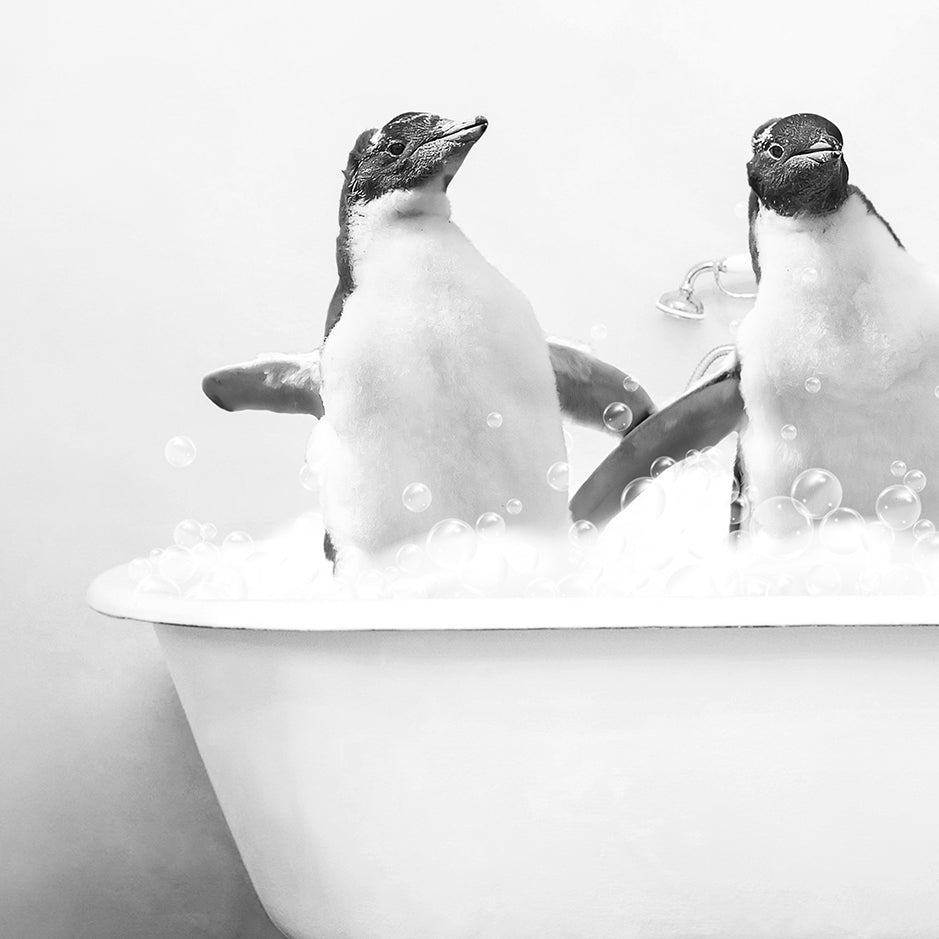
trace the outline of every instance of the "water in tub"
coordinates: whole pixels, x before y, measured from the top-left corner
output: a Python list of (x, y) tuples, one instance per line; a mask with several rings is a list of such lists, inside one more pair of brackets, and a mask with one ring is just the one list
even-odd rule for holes
[[(761, 499), (756, 492), (737, 494), (733, 471), (738, 436), (730, 434), (714, 447), (675, 463), (666, 458), (654, 461), (648, 476), (632, 481), (623, 491), (623, 510), (601, 531), (585, 520), (572, 524), (566, 538), (535, 538), (525, 531), (524, 505), (509, 505), (504, 515), (492, 510), (474, 519), (443, 519), (423, 535), (395, 545), (379, 557), (349, 554), (336, 572), (322, 554), (323, 526), (321, 514), (312, 510), (264, 538), (237, 531), (221, 535), (211, 525), (187, 518), (175, 526), (172, 544), (129, 562), (128, 574), (141, 594), (166, 594), (189, 600), (234, 599), (291, 599), (296, 600), (511, 596), (554, 597), (607, 596), (723, 596), (935, 593), (939, 587), (939, 537), (932, 522), (922, 518), (918, 493), (928, 482), (920, 471), (896, 461), (885, 463), (885, 486), (874, 507), (842, 506), (840, 481), (820, 467), (807, 470), (796, 479), (790, 493)], [(402, 493), (399, 511), (420, 515), (432, 501), (433, 493), (418, 481)], [(317, 484), (315, 460), (320, 443), (315, 430), (300, 482), (314, 494)], [(566, 491), (570, 473), (567, 465), (545, 467), (545, 486)], [(729, 532), (731, 498), (736, 495), (738, 531)]]

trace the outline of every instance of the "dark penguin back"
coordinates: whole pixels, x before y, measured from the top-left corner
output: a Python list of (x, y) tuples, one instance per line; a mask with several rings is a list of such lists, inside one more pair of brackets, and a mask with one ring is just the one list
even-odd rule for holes
[[(339, 233), (336, 243), (336, 259), (338, 282), (329, 304), (324, 331), (324, 345), (336, 323), (341, 319), (345, 301), (354, 289), (349, 248), (349, 190), (354, 180), (362, 154), (365, 150), (375, 130), (369, 129), (360, 134), (353, 149), (350, 153), (344, 173), (344, 181), (339, 208)], [(324, 539), (324, 552), (327, 559), (335, 565), (337, 554), (329, 533), (327, 530)]]

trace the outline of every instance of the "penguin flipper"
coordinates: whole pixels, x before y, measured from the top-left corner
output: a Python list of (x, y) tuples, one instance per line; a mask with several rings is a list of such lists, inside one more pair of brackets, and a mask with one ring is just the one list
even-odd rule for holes
[(735, 360), (732, 365), (704, 379), (681, 397), (653, 415), (625, 436), (618, 445), (583, 484), (571, 500), (570, 508), (574, 520), (587, 519), (598, 525), (603, 524), (619, 512), (621, 494), (626, 485), (634, 479), (649, 475), (652, 462), (660, 456), (667, 456), (677, 461), (684, 458), (689, 450), (713, 445), (741, 425), (744, 418), (744, 403), (739, 389), (740, 373), (739, 361)]
[(605, 429), (603, 415), (607, 406), (614, 402), (624, 402), (631, 409), (633, 418), (630, 428), (634, 428), (656, 411), (650, 395), (640, 386), (629, 392), (624, 385), (630, 377), (615, 367), (581, 350), (561, 343), (548, 341), (549, 353), (562, 412), (569, 419), (599, 429)]
[(317, 418), (323, 417), (324, 409), (320, 391), (319, 351), (311, 353), (290, 355), (272, 354), (260, 356), (254, 360), (223, 367), (207, 375), (202, 382), (203, 392), (218, 406), (227, 411), (250, 410), (263, 410), (281, 413), (310, 414)]

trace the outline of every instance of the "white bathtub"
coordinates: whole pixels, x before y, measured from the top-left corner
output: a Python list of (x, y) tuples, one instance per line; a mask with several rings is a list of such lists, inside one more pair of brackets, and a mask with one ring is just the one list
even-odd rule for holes
[[(939, 935), (939, 630), (921, 625), (939, 622), (934, 598), (667, 600), (447, 600), (348, 602), (181, 601), (136, 596), (122, 567), (99, 577), (88, 594), (92, 606), (109, 615), (153, 622), (213, 786), (259, 896), (275, 924), (291, 939), (596, 939), (846, 937), (934, 937)], [(784, 628), (816, 622), (825, 628)]]

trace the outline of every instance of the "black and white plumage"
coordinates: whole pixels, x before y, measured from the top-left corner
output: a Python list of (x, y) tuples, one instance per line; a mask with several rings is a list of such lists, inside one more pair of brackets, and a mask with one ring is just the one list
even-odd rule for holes
[[(566, 459), (561, 430), (561, 410), (574, 419), (602, 428), (604, 406), (622, 400), (632, 408), (634, 426), (653, 412), (652, 402), (641, 388), (624, 389), (625, 374), (574, 347), (546, 342), (527, 299), (482, 257), (451, 219), (447, 188), (468, 152), (487, 127), (483, 117), (462, 124), (420, 112), (406, 112), (382, 127), (360, 134), (344, 172), (337, 249), (338, 284), (330, 304), (321, 355), (272, 356), (218, 370), (205, 378), (203, 388), (215, 404), (231, 410), (253, 408), (325, 414), (317, 436), (317, 459), (322, 466), (322, 499), (328, 550), (360, 549), (370, 554), (426, 531), (438, 518), (457, 517), (472, 523), (486, 510), (505, 514), (508, 500), (519, 499), (523, 512), (509, 522), (544, 532), (564, 531), (570, 522), (566, 494), (547, 485), (547, 468)], [(430, 509), (415, 515), (402, 506), (402, 490), (414, 481), (427, 485), (433, 494)], [(496, 411), (502, 426), (490, 428), (485, 418)]]
[[(682, 458), (682, 448), (710, 445), (734, 427), (742, 429), (739, 463), (750, 491), (760, 498), (787, 493), (800, 471), (818, 466), (835, 474), (843, 486), (843, 504), (872, 517), (877, 497), (886, 486), (899, 482), (889, 471), (894, 460), (923, 471), (939, 485), (939, 405), (935, 393), (939, 380), (939, 279), (909, 256), (892, 229), (860, 190), (849, 184), (841, 131), (819, 115), (801, 113), (763, 123), (753, 135), (748, 174), (750, 185), (750, 248), (759, 287), (756, 302), (738, 329), (736, 360), (719, 374), (709, 377), (626, 437), (571, 503), (575, 516), (603, 521), (616, 501), (606, 493), (618, 493), (632, 477), (648, 474), (648, 464), (661, 454)], [(935, 487), (929, 484), (921, 496), (926, 517), (939, 513)]]

